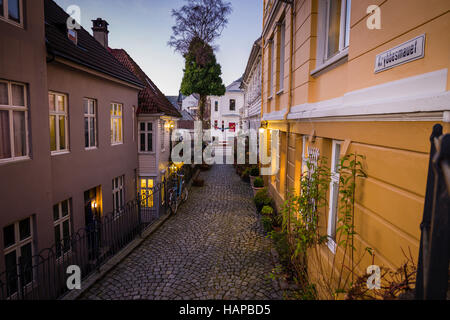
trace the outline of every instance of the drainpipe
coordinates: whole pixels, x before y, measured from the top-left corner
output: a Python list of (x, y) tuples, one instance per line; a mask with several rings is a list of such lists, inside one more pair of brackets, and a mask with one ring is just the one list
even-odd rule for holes
[(288, 178), (287, 180), (288, 172), (288, 164), (289, 146), (289, 142), (290, 124), (288, 121), (288, 116), (291, 110), (293, 99), (293, 95), (292, 91), (293, 87), (293, 72), (294, 38), (295, 16), (295, 5), (296, 1), (294, 0), (289, 3), (291, 9), (291, 13), (290, 36), (290, 54), (289, 77), (289, 89), (288, 104), (286, 112), (283, 118), (287, 123), (286, 143), (285, 156), (285, 171), (284, 192), (284, 196), (286, 199), (288, 192)]

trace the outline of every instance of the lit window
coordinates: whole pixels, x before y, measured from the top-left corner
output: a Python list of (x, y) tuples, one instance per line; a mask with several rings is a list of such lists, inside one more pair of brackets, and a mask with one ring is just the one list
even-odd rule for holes
[(28, 112), (26, 94), (26, 87), (21, 84), (9, 82), (0, 82), (0, 162), (5, 161), (17, 160), (27, 158), (29, 154), (28, 139)]
[(145, 178), (141, 178), (140, 181), (140, 190), (142, 202), (141, 201), (141, 206), (145, 207), (146, 208), (153, 208), (154, 204), (153, 198), (154, 188), (154, 181), (153, 179)]
[(49, 93), (49, 102), (50, 124), (50, 142), (51, 152), (55, 153), (69, 150), (68, 149), (68, 119), (67, 100), (67, 96), (62, 94), (54, 93)]
[(124, 202), (124, 176), (120, 176), (112, 180), (113, 203), (114, 218), (118, 218), (122, 212), (125, 203)]
[(14, 24), (22, 25), (22, 0), (0, 0), (0, 19), (3, 19)]
[(53, 210), (54, 231), (55, 241), (55, 253), (57, 258), (60, 258), (63, 254), (67, 254), (71, 249), (71, 218), (70, 199), (54, 205)]
[(338, 219), (339, 197), (340, 164), (341, 142), (337, 141), (333, 141), (331, 172), (330, 196), (330, 200), (328, 222), (327, 233), (329, 238), (328, 245), (331, 251), (335, 253), (336, 247), (336, 227)]
[(151, 122), (139, 122), (139, 135), (140, 139), (139, 146), (139, 151), (142, 152), (153, 152), (153, 123)]
[(97, 108), (96, 101), (92, 99), (84, 99), (84, 113), (85, 135), (85, 149), (94, 148), (97, 146), (97, 131), (96, 127), (97, 119)]
[(113, 145), (122, 144), (123, 142), (123, 106), (122, 104), (112, 103), (111, 106), (111, 144)]
[(4, 252), (6, 272), (6, 293), (8, 297), (10, 297), (25, 289), (26, 286), (32, 283), (34, 277), (33, 272), (33, 263), (32, 259), (34, 252), (34, 236), (33, 232), (32, 217), (27, 218), (3, 228)]

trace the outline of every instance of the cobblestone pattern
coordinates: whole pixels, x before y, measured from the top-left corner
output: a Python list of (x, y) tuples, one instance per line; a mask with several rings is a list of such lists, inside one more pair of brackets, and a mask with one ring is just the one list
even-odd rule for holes
[(270, 251), (271, 241), (265, 237), (252, 200), (252, 192), (250, 186), (239, 179), (232, 166), (216, 165), (209, 171), (201, 173), (201, 178), (205, 180), (205, 186), (201, 188), (192, 188), (187, 202), (181, 206), (177, 215), (168, 221), (108, 274), (85, 293), (81, 299), (110, 299), (191, 300), (233, 300), (237, 299), (250, 300), (281, 299), (282, 294), (276, 283), (267, 278), (273, 267)]

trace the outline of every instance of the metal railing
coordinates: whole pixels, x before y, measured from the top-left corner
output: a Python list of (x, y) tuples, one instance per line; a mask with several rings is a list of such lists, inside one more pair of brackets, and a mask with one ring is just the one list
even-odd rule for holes
[(82, 279), (87, 278), (132, 241), (162, 216), (166, 211), (167, 184), (163, 182), (154, 187), (150, 192), (128, 203), (118, 210), (102, 216), (89, 225), (77, 231), (68, 238), (62, 240), (51, 247), (41, 250), (37, 255), (19, 257), (20, 262), (0, 273), (0, 300), (43, 300), (56, 299), (66, 294), (69, 290), (66, 283), (68, 275), (67, 268), (73, 265), (78, 266), (81, 271)]

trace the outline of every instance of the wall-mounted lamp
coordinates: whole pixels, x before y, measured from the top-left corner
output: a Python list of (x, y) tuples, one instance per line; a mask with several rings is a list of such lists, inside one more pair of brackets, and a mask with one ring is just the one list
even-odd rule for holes
[(172, 121), (166, 121), (164, 126), (166, 130), (173, 129), (175, 128), (175, 123)]
[(268, 126), (268, 121), (261, 121), (261, 126), (259, 130), (260, 133), (263, 134), (267, 128)]
[(98, 205), (96, 201), (95, 200), (91, 202), (91, 208), (93, 209), (97, 209)]

